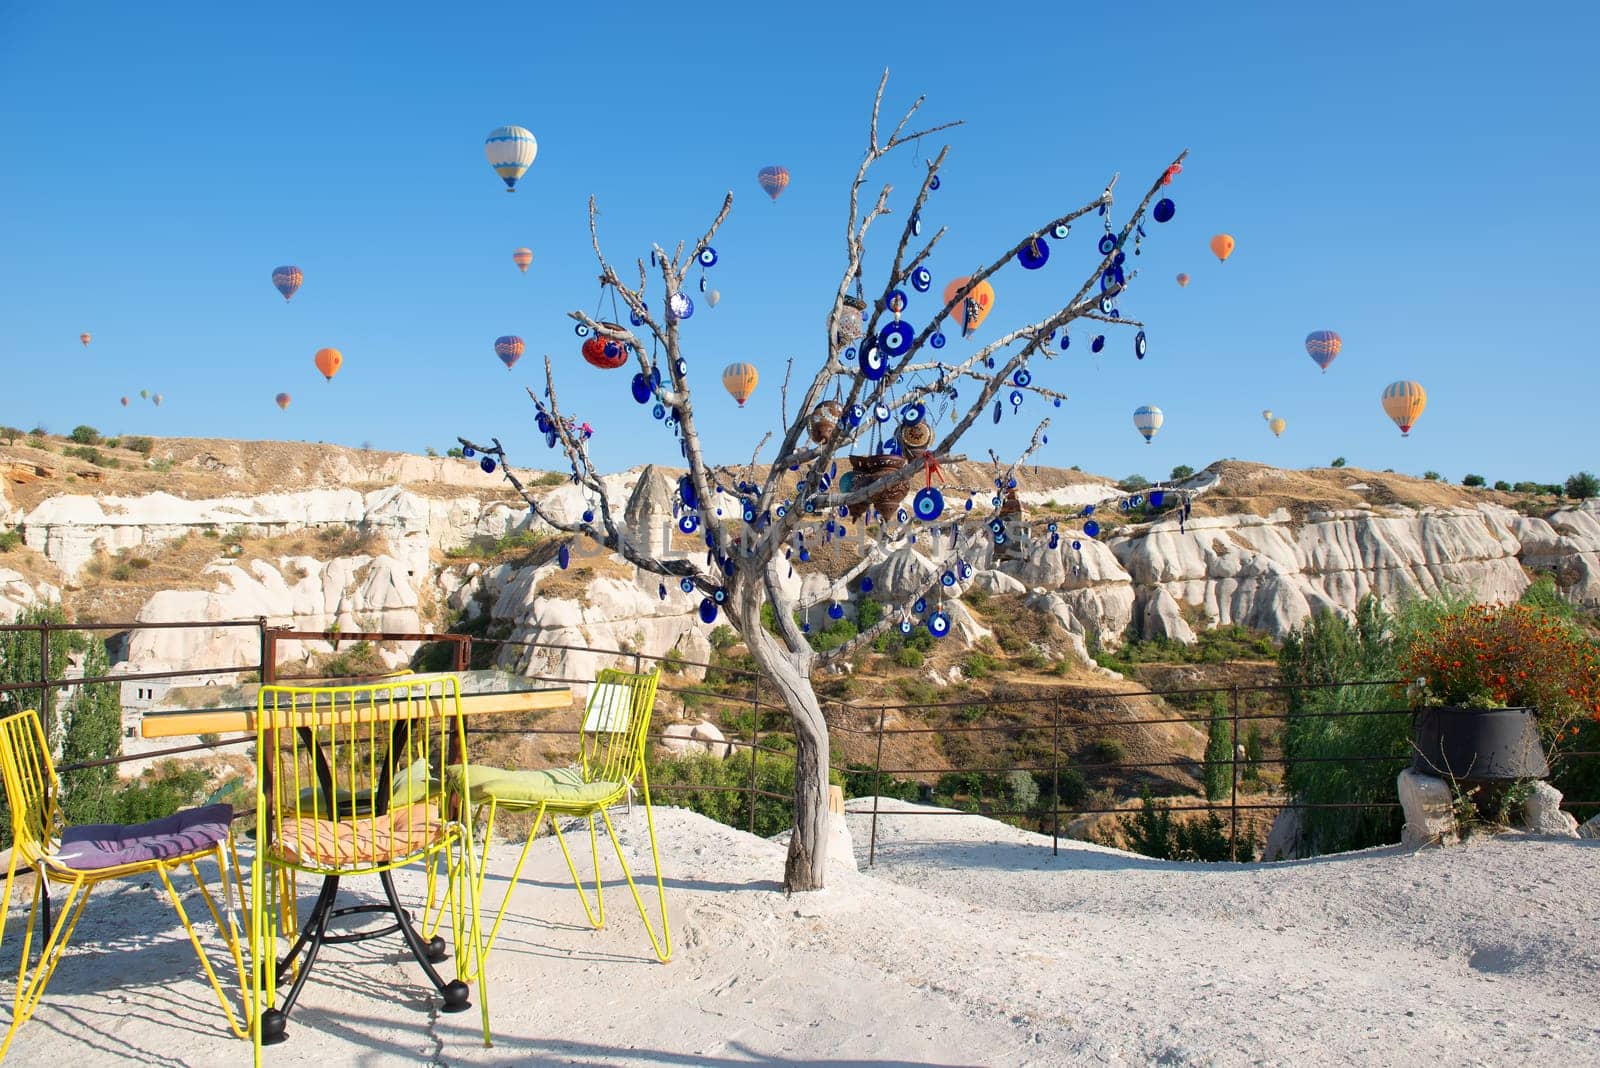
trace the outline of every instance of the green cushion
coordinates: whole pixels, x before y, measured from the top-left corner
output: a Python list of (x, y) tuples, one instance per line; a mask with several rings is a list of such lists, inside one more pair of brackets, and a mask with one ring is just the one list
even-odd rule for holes
[[(532, 805), (547, 803), (558, 805), (593, 805), (603, 803), (623, 792), (624, 784), (614, 781), (584, 782), (580, 768), (574, 766), (548, 770), (512, 770), (483, 765), (467, 765), (473, 804), (479, 804), (492, 798), (501, 803)], [(446, 769), (445, 776), (453, 788), (460, 789), (463, 766), (453, 765)]]
[[(390, 794), (390, 809), (426, 801), (435, 787), (426, 758), (418, 760), (409, 767), (395, 774)], [(371, 814), (372, 791), (369, 787), (354, 791), (336, 790), (338, 800), (337, 817), (348, 818)], [(314, 786), (301, 790), (299, 797), (302, 811), (309, 813), (318, 788)], [(318, 810), (326, 814), (328, 807), (326, 800), (318, 800)]]

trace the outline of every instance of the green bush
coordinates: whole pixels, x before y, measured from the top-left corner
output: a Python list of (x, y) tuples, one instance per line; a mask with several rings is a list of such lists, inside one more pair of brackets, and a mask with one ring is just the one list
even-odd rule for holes
[(1346, 459), (1342, 456), (1337, 456), (1330, 463), (1330, 467), (1337, 468), (1344, 468), (1346, 465)]
[(1170, 474), (1171, 481), (1181, 481), (1192, 477), (1194, 473), (1194, 469), (1188, 465), (1178, 465), (1173, 468)]
[(154, 441), (151, 437), (139, 436), (126, 436), (121, 439), (121, 447), (148, 456), (154, 448)]
[(0, 552), (7, 552), (20, 546), (23, 542), (23, 535), (15, 529), (8, 529), (0, 532)]
[(736, 629), (726, 624), (719, 624), (712, 630), (709, 640), (712, 649), (717, 652), (723, 652), (739, 643), (740, 639)]
[(1117, 818), (1126, 845), (1129, 850), (1155, 859), (1210, 863), (1235, 860), (1245, 863), (1254, 859), (1254, 842), (1240, 839), (1236, 857), (1230, 843), (1228, 829), (1215, 811), (1186, 820), (1175, 820), (1167, 803), (1156, 801), (1146, 786), (1141, 791), (1141, 808), (1135, 813)]
[(661, 668), (665, 673), (674, 675), (682, 673), (686, 665), (685, 656), (676, 648), (670, 648), (661, 659)]
[(1600, 495), (1600, 481), (1594, 474), (1584, 471), (1569, 476), (1565, 483), (1564, 490), (1566, 497), (1579, 500), (1586, 500)]
[[(547, 472), (541, 474), (532, 481), (531, 485), (539, 488), (564, 485), (570, 480), (570, 476), (555, 472)], [(459, 450), (451, 450), (452, 456)]]
[[(654, 801), (688, 808), (729, 826), (745, 829), (749, 826), (750, 795), (738, 792), (750, 786), (750, 757), (744, 750), (725, 760), (705, 753), (685, 756), (662, 755), (652, 748), (648, 767)], [(755, 787), (778, 797), (755, 796), (755, 834), (769, 838), (793, 826), (792, 805), (796, 765), (790, 756), (757, 750)], [(830, 770), (830, 781), (842, 785), (844, 780), (837, 770)], [(709, 787), (713, 789), (678, 789), (674, 787)], [(870, 786), (870, 770), (864, 780)]]
[(1090, 746), (1089, 753), (1090, 762), (1098, 764), (1114, 764), (1121, 763), (1126, 757), (1126, 747), (1120, 740), (1110, 737), (1103, 737), (1098, 739)]
[(1492, 487), (1497, 491), (1506, 492), (1510, 492), (1512, 488), (1511, 484), (1505, 480), (1497, 480)]
[(1232, 785), (1234, 747), (1226, 702), (1223, 694), (1215, 692), (1212, 696), (1207, 746), (1205, 747), (1203, 781), (1205, 796), (1208, 801), (1217, 801), (1229, 795)]
[(95, 445), (100, 443), (102, 439), (100, 432), (94, 427), (87, 425), (79, 425), (73, 429), (69, 436), (70, 440), (81, 445)]
[(1466, 487), (1479, 488), (1486, 486), (1486, 480), (1483, 476), (1475, 474), (1468, 474), (1462, 480), (1462, 485)]
[(1148, 479), (1138, 474), (1131, 474), (1117, 484), (1119, 489), (1124, 492), (1135, 492), (1149, 488), (1151, 484)]
[(992, 674), (998, 666), (998, 662), (992, 657), (980, 651), (972, 650), (964, 659), (961, 666), (964, 674), (969, 678), (977, 680), (985, 678)]
[(922, 667), (925, 661), (924, 654), (917, 649), (909, 646), (903, 646), (893, 654), (893, 661), (900, 666), (913, 669)]
[(1424, 472), (1423, 479), (1425, 480), (1434, 482), (1441, 481), (1443, 477), (1438, 471), (1429, 470)]
[(105, 459), (98, 449), (89, 446), (76, 445), (64, 447), (63, 455), (67, 457), (81, 459), (97, 466), (105, 466)]
[(8, 446), (14, 446), (17, 440), (24, 437), (24, 432), (18, 428), (10, 426), (0, 426), (0, 439), (4, 439)]

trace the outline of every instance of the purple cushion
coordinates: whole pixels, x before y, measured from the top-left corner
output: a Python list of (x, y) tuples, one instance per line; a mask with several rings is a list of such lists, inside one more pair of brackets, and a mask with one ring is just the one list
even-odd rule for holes
[(137, 825), (85, 825), (68, 828), (62, 835), (60, 848), (52, 858), (67, 867), (78, 870), (94, 870), (180, 856), (211, 848), (228, 838), (233, 811), (230, 804), (215, 804), (181, 811), (170, 816)]

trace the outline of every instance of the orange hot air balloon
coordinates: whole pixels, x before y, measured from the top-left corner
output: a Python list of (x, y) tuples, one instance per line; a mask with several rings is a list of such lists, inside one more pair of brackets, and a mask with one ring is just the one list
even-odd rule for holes
[(314, 356), (314, 364), (329, 382), (341, 368), (343, 361), (342, 353), (334, 348), (324, 348), (317, 351)]
[(722, 382), (728, 393), (737, 401), (738, 405), (742, 408), (749, 397), (755, 390), (759, 377), (757, 369), (747, 362), (735, 362), (725, 368), (722, 375)]
[(1210, 248), (1220, 261), (1226, 261), (1233, 252), (1236, 243), (1232, 236), (1224, 233), (1216, 235), (1210, 240)]
[[(961, 327), (963, 336), (969, 336), (983, 321), (993, 308), (995, 297), (994, 290), (988, 281), (983, 281), (974, 287), (962, 303), (953, 309), (951, 315)], [(947, 305), (954, 298), (958, 291), (966, 285), (971, 276), (964, 276), (952, 280), (944, 289), (944, 298)]]
[(286, 410), (291, 401), (291, 397), (289, 393), (285, 392), (279, 392), (275, 398), (275, 402), (281, 410)]
[(1190, 278), (1188, 274), (1184, 273), (1179, 273), (1176, 277), (1177, 284), (1181, 287), (1186, 287), (1189, 283)]
[(526, 273), (533, 259), (533, 255), (530, 249), (523, 247), (515, 250), (513, 256), (513, 261), (522, 273)]
[(91, 338), (91, 334), (88, 332), (84, 332), (79, 335), (81, 343), (86, 347), (90, 344)]

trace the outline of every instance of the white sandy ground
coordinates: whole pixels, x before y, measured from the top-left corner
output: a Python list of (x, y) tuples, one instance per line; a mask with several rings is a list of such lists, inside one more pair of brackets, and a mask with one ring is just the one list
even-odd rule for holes
[[(327, 948), (290, 1024), (290, 1042), (267, 1051), (268, 1065), (491, 1065), (571, 1063), (645, 1066), (779, 1064), (1542, 1064), (1600, 1063), (1599, 842), (1506, 837), (1420, 853), (1383, 849), (1307, 862), (1266, 865), (1173, 865), (1066, 840), (1052, 857), (1049, 839), (971, 815), (880, 816), (877, 866), (869, 873), (838, 873), (827, 892), (786, 898), (779, 888), (783, 848), (679, 809), (657, 809), (676, 950), (671, 965), (656, 964), (619, 877), (608, 881), (608, 928), (588, 929), (553, 840), (538, 842), (490, 964), (495, 1048), (481, 1047), (477, 1012), (442, 1016), (395, 940)], [(93, 902), (39, 1012), (12, 1048), (14, 1065), (246, 1065), (249, 1046), (232, 1039), (156, 886), (129, 884)], [(641, 809), (618, 818), (633, 856), (648, 864)], [(854, 800), (849, 823), (864, 864), (871, 801)], [(496, 846), (488, 897), (497, 902), (516, 849)], [(11, 909), (0, 974), (14, 974), (20, 914)], [(884, 800), (886, 812), (936, 811)], [(401, 890), (416, 895), (421, 879), (406, 875)]]

